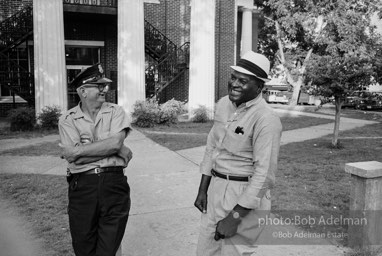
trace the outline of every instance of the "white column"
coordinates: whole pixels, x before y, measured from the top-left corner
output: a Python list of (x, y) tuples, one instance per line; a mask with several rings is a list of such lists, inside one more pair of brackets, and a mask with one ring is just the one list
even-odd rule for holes
[(144, 15), (143, 0), (120, 0), (118, 3), (118, 104), (124, 108), (126, 112), (131, 113), (133, 109), (133, 104), (138, 100), (145, 100), (145, 77), (144, 73), (145, 69), (144, 38)]
[(215, 20), (215, 0), (192, 0), (191, 7), (190, 57), (189, 84), (189, 115), (191, 118), (193, 110), (199, 107), (199, 105), (205, 105), (210, 111), (210, 118), (212, 118), (215, 101)]
[(241, 56), (248, 51), (252, 50), (252, 9), (244, 7), (242, 9), (243, 13), (242, 14), (242, 24), (241, 43)]
[(47, 106), (58, 105), (63, 111), (67, 111), (67, 88), (65, 58), (64, 33), (63, 10), (63, 0), (33, 0), (33, 15), (34, 37), (35, 92), (35, 101), (36, 113), (39, 113), (43, 107)]

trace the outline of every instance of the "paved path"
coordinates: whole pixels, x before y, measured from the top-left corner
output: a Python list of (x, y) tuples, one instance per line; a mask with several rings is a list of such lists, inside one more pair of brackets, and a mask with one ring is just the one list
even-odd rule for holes
[(14, 208), (7, 201), (0, 199), (0, 256), (40, 256), (45, 255), (41, 245), (43, 242), (35, 238), (29, 233), (25, 223)]
[[(194, 255), (196, 245), (200, 215), (193, 205), (200, 179), (198, 167), (204, 151), (204, 147), (193, 148), (174, 152), (153, 142), (137, 131), (133, 131), (125, 142), (134, 151), (134, 156), (126, 171), (132, 191), (132, 207), (127, 229), (122, 245), (122, 255), (127, 256), (189, 256)], [(325, 239), (315, 239), (308, 242), (302, 240), (280, 241), (271, 237), (275, 229), (267, 228), (260, 240), (260, 244), (256, 255), (319, 255), (334, 256), (343, 255), (344, 250)], [(58, 157), (46, 156), (33, 157), (0, 155), (0, 173), (11, 172), (65, 175), (66, 162)], [(284, 132), (282, 138), (282, 144), (311, 139), (331, 134), (333, 129), (333, 124), (328, 124)], [(31, 139), (0, 140), (0, 154), (2, 150), (26, 145), (58, 141), (58, 135), (52, 135), (41, 138)], [(351, 129), (373, 122), (341, 118), (341, 130)], [(329, 116), (282, 110), (275, 110), (281, 115), (306, 115), (333, 119)], [(291, 227), (283, 231), (295, 232), (300, 230)], [(0, 231), (4, 229), (0, 225)]]

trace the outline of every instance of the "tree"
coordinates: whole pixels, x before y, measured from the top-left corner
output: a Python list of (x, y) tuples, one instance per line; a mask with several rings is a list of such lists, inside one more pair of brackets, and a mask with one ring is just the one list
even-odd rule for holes
[(373, 66), (370, 59), (357, 56), (313, 56), (311, 62), (307, 68), (307, 79), (309, 79), (311, 85), (312, 93), (316, 95), (321, 95), (327, 97), (334, 97), (335, 101), (335, 122), (332, 141), (333, 147), (338, 147), (338, 138), (341, 112), (341, 108), (344, 101), (345, 97), (355, 90), (360, 90), (365, 86), (369, 85), (372, 77), (375, 74)]
[[(372, 80), (376, 79), (380, 81), (380, 77), (377, 72), (382, 67), (378, 56), (382, 50), (381, 45), (381, 36), (374, 32), (374, 28), (370, 22), (370, 18), (376, 10), (373, 1), (358, 1), (350, 4), (339, 1), (338, 8), (331, 11), (327, 17), (327, 27), (321, 45), (322, 49), (316, 54), (312, 58), (308, 65), (306, 78), (311, 82), (311, 86), (315, 93), (329, 97), (334, 97), (335, 101), (335, 123), (332, 142), (332, 146), (338, 146), (338, 138), (341, 110), (345, 97), (355, 90), (360, 90), (371, 84)], [(378, 11), (381, 11), (382, 6), (380, 2), (380, 7)], [(348, 7), (345, 12), (343, 7)]]
[[(379, 0), (362, 1), (354, 0), (254, 0), (255, 4), (262, 10), (264, 17), (260, 25), (261, 29), (259, 36), (259, 50), (268, 56), (275, 62), (280, 62), (284, 67), (286, 74), (287, 80), (294, 88), (294, 94), (291, 104), (297, 104), (297, 98), (299, 90), (303, 83), (306, 72), (306, 66), (309, 62), (312, 53), (320, 54), (319, 52), (325, 48), (326, 35), (326, 31), (332, 29), (327, 26), (329, 21), (340, 20), (343, 15), (337, 16), (346, 12), (346, 10), (352, 10), (360, 15), (367, 15), (379, 10), (380, 12), (381, 4)], [(345, 42), (348, 39), (344, 38)]]
[[(379, 50), (378, 37), (374, 32), (375, 28), (371, 25), (370, 18), (377, 11), (381, 18), (382, 3), (378, 0), (256, 0), (255, 2), (264, 10), (264, 30), (260, 35), (260, 50), (266, 53), (276, 52), (275, 61), (279, 61), (284, 67), (288, 81), (293, 87), (294, 91), (291, 104), (297, 104), (298, 96), (302, 84), (311, 84), (314, 93), (335, 98), (336, 106), (336, 119), (332, 144), (337, 147), (341, 105), (345, 96), (363, 85), (368, 84), (376, 72), (378, 64), (375, 58)], [(275, 40), (277, 44), (277, 51), (275, 47)]]

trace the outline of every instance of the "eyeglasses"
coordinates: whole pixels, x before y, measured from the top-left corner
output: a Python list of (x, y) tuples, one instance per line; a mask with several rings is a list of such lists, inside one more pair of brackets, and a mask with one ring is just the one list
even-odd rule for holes
[(89, 88), (98, 88), (99, 91), (102, 92), (106, 90), (106, 92), (109, 88), (109, 85), (104, 83), (99, 83), (101, 84), (86, 84), (80, 87)]

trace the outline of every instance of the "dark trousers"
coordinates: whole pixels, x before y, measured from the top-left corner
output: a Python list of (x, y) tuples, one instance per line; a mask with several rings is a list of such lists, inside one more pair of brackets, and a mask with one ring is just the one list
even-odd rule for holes
[(106, 173), (87, 175), (75, 175), (70, 183), (68, 192), (69, 200), (68, 212), (70, 229), (74, 251), (77, 256), (115, 256), (124, 235), (129, 213), (131, 203), (130, 198), (130, 189), (125, 175), (121, 172), (111, 172)]

